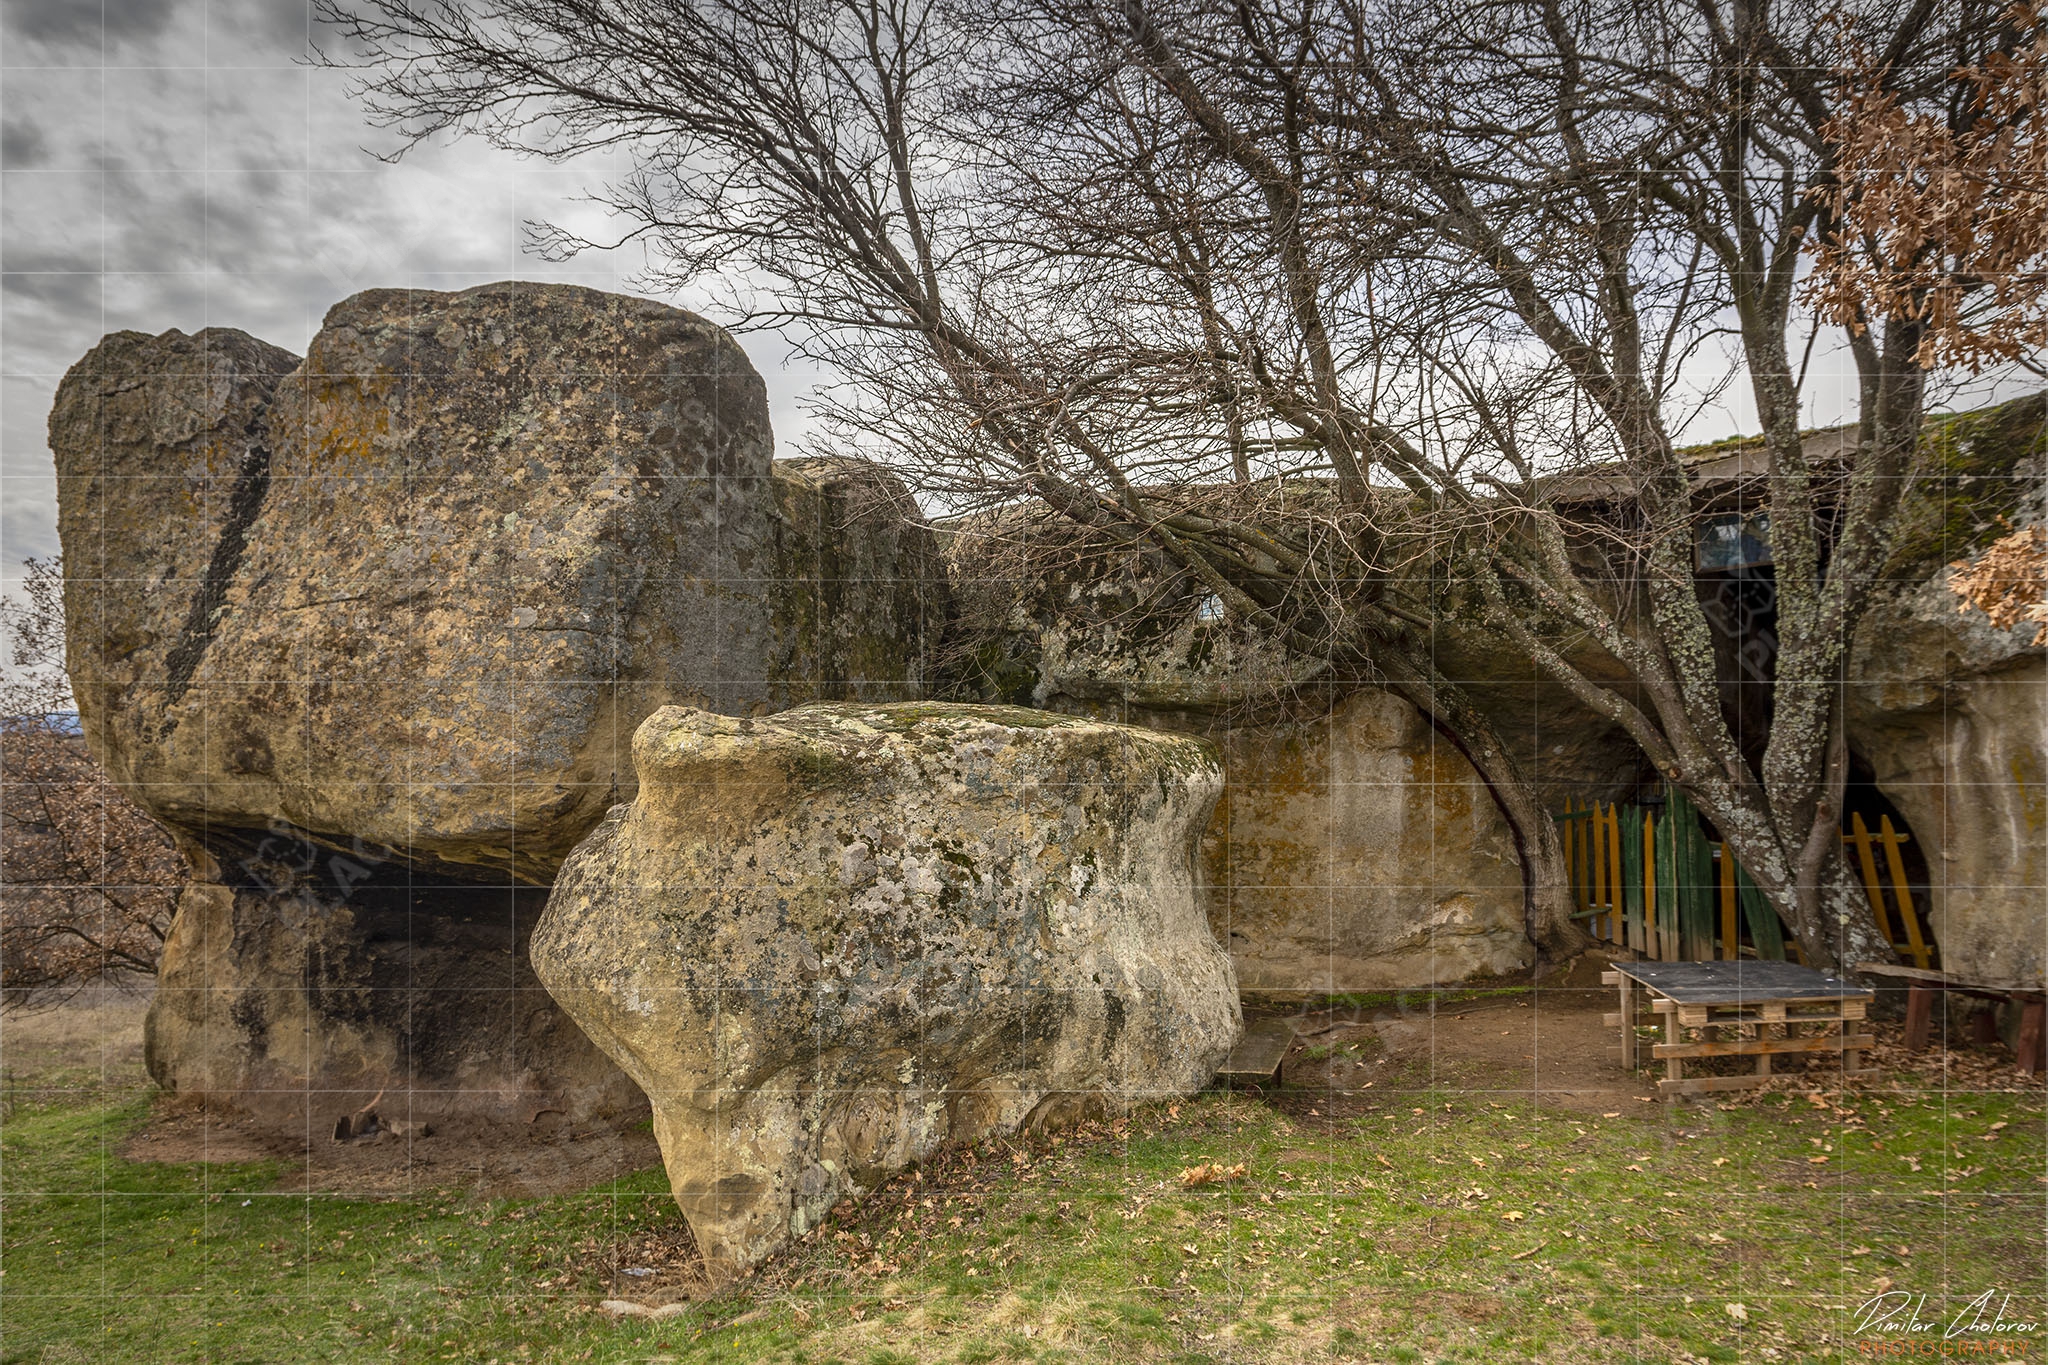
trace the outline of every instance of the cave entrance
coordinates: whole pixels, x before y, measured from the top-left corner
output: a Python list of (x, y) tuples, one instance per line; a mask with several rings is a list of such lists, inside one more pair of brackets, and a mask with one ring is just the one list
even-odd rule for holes
[(1923, 847), (1902, 814), (1876, 784), (1873, 768), (1852, 750), (1843, 801), (1845, 855), (1861, 881), (1889, 941), (1905, 964), (1924, 969), (1939, 968), (1940, 956), (1931, 925), (1931, 870)]

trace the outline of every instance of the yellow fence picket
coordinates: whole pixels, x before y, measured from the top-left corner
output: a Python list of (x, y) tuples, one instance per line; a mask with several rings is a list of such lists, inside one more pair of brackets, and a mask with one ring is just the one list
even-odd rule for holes
[(1907, 948), (1917, 968), (1928, 969), (1931, 965), (1931, 955), (1918, 921), (1900, 850), (1907, 836), (1895, 830), (1888, 815), (1881, 817), (1879, 837), (1885, 848), (1887, 863), (1907, 940)]

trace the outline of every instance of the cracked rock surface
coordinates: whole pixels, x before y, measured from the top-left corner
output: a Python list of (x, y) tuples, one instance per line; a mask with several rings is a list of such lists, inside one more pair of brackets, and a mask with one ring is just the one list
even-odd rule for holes
[(1005, 706), (819, 704), (753, 720), (670, 706), (646, 719), (633, 740), (639, 787), (568, 858), (532, 940), (533, 967), (565, 1011), (646, 1090), (673, 1190), (715, 1277), (731, 1276), (806, 1230), (833, 1205), (948, 1142), (1024, 1126), (1059, 1125), (1206, 1084), (1242, 1026), (1233, 971), (1198, 907), (1192, 851), (1222, 785), (1214, 749), (1195, 739)]

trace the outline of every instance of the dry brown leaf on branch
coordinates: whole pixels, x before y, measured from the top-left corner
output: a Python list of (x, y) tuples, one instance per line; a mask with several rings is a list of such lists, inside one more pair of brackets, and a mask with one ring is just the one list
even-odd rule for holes
[(1957, 611), (1967, 615), (1972, 609), (1982, 611), (1996, 629), (2006, 630), (2027, 622), (2038, 624), (2035, 644), (2048, 643), (2048, 528), (2037, 526), (2013, 532), (1992, 543), (1975, 559), (1954, 562), (1948, 587), (1961, 601)]

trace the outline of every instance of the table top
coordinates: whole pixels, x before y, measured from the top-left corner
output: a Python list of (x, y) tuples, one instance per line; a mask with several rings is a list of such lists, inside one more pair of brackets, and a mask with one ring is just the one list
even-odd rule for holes
[(1742, 1004), (1747, 1002), (1871, 998), (1875, 992), (1831, 974), (1788, 962), (1741, 960), (1736, 961), (1656, 962), (1612, 962), (1612, 968), (1667, 998), (1686, 1004)]

